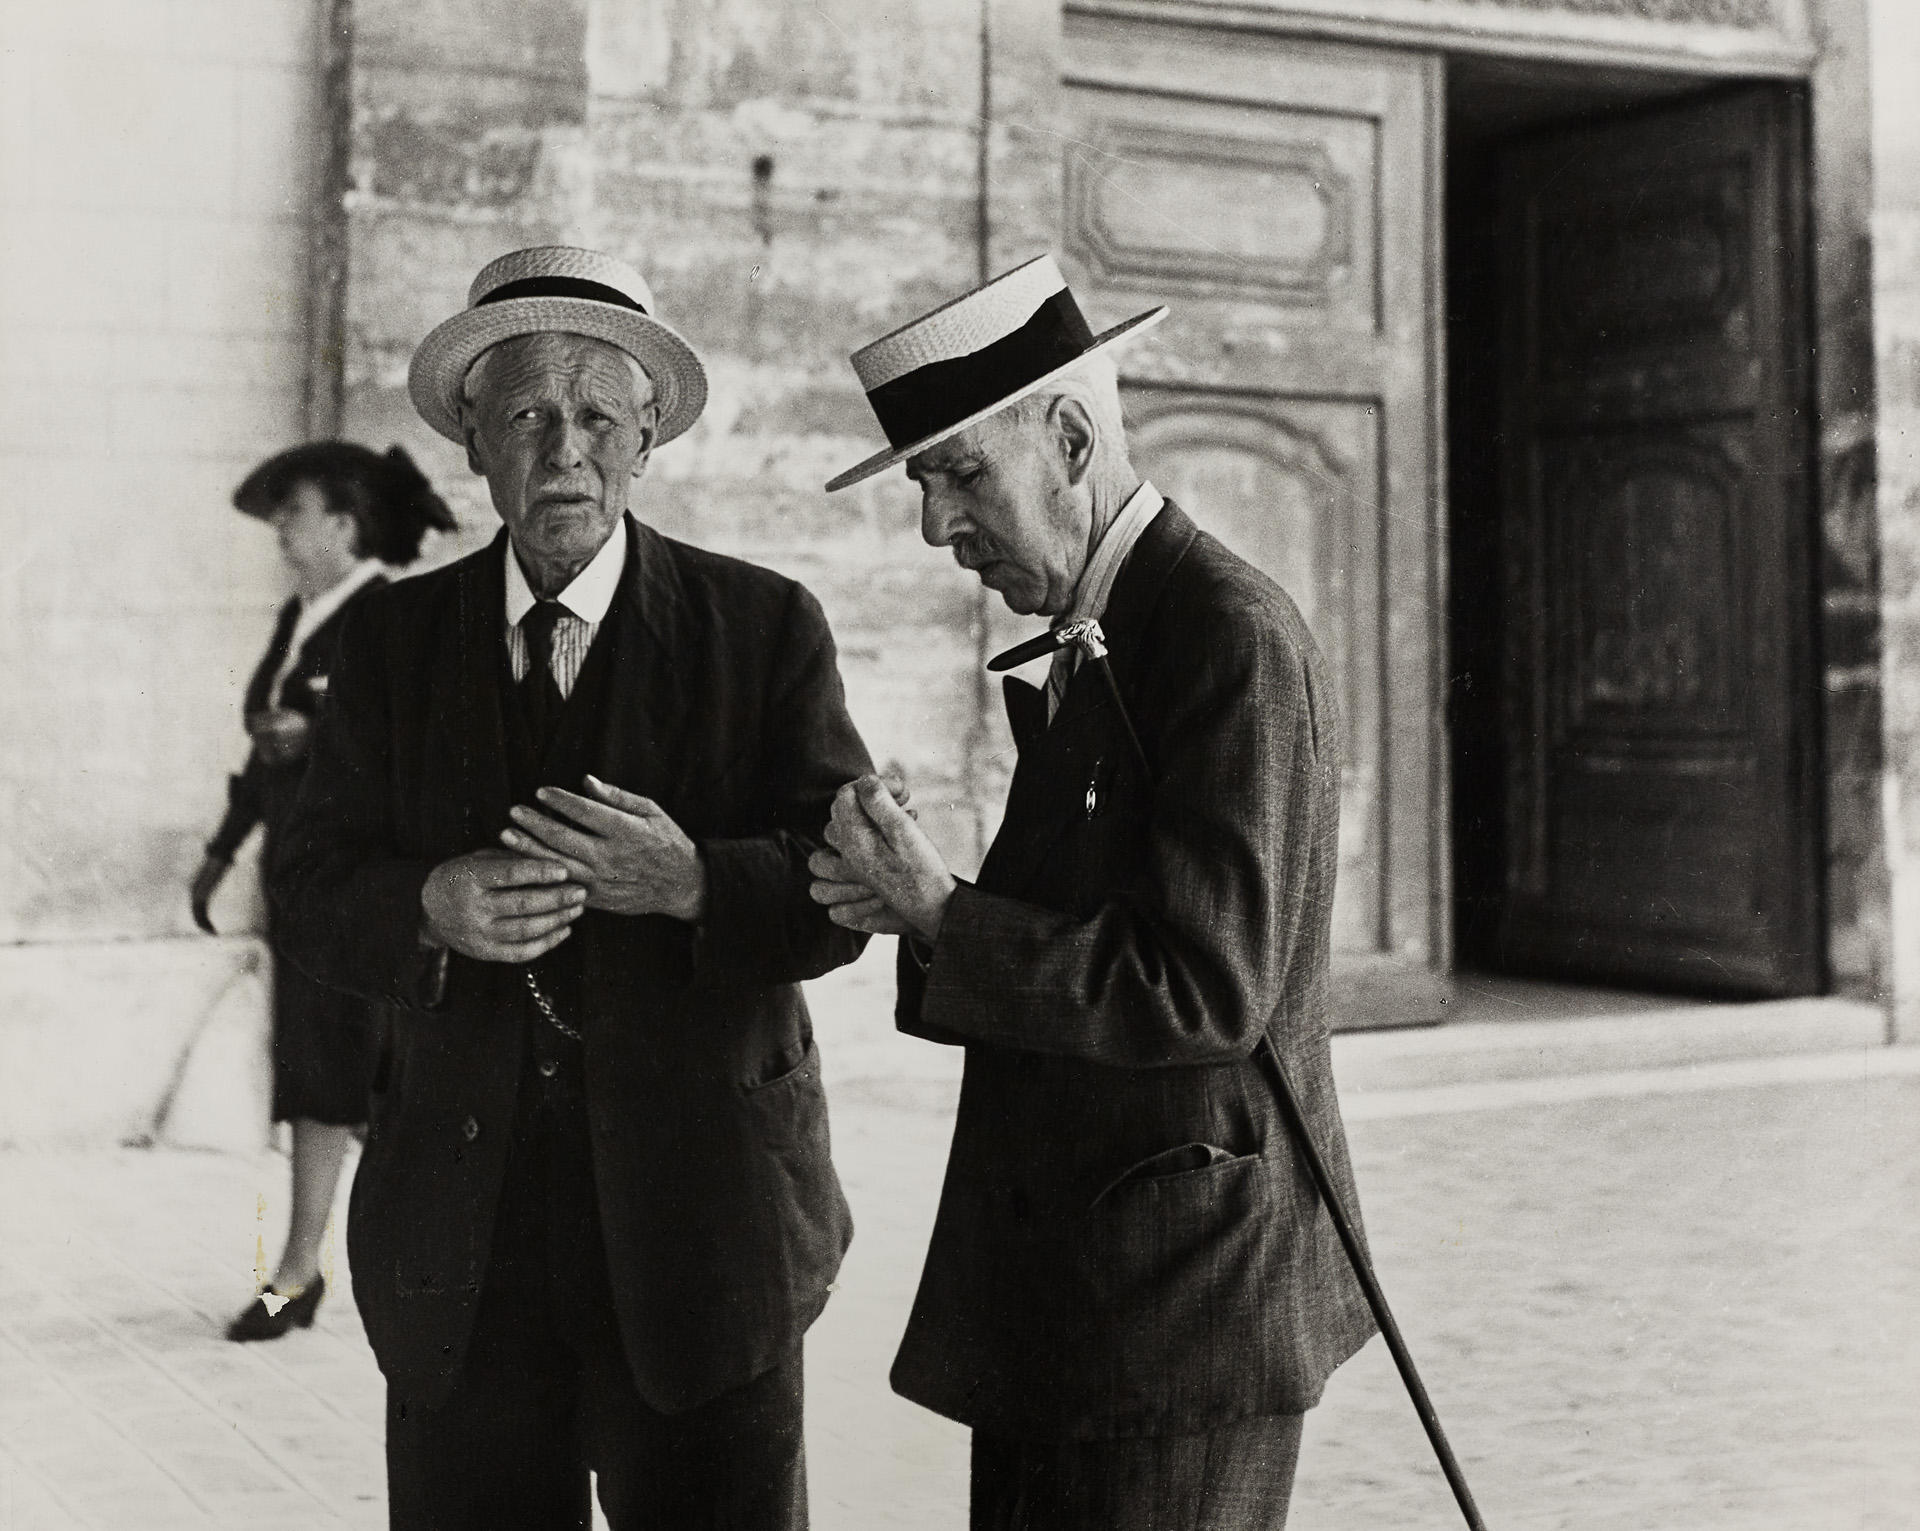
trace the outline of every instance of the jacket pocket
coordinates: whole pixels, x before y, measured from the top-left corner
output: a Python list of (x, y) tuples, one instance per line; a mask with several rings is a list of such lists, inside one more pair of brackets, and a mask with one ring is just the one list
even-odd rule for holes
[(1230, 1155), (1188, 1168), (1176, 1167), (1186, 1160), (1163, 1153), (1140, 1163), (1108, 1185), (1079, 1221), (1070, 1256), (1072, 1308), (1062, 1314), (1061, 1371), (1090, 1381), (1090, 1408), (1104, 1417), (1124, 1419), (1206, 1418), (1219, 1415), (1224, 1401), (1255, 1395), (1266, 1327), (1265, 1309), (1284, 1261), (1275, 1209), (1274, 1165), (1260, 1155)]
[(748, 1259), (762, 1290), (782, 1293), (811, 1316), (821, 1302), (851, 1236), (851, 1216), (832, 1164), (829, 1125), (816, 1042), (808, 1037), (799, 1064), (757, 1086), (742, 1086), (745, 1109), (757, 1149), (748, 1156), (744, 1192), (758, 1212), (754, 1245)]
[(1241, 1155), (1211, 1143), (1195, 1141), (1160, 1151), (1130, 1166), (1112, 1179), (1093, 1200), (1094, 1207), (1129, 1187), (1149, 1183), (1161, 1183), (1218, 1170), (1233, 1164), (1257, 1161), (1258, 1155)]
[(805, 1071), (811, 1061), (817, 1066), (817, 1050), (812, 1036), (808, 1034), (800, 1038), (796, 1044), (784, 1049), (757, 1072), (757, 1077), (742, 1082), (742, 1088), (750, 1094), (773, 1089), (794, 1079)]

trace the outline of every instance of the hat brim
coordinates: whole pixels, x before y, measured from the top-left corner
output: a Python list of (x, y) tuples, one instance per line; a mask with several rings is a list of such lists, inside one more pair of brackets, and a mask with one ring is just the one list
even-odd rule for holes
[(507, 340), (538, 333), (572, 333), (603, 341), (633, 355), (654, 383), (659, 416), (655, 447), (684, 433), (702, 413), (708, 395), (705, 369), (688, 343), (668, 326), (642, 313), (587, 299), (543, 296), (510, 299), (465, 310), (437, 326), (419, 345), (409, 366), (408, 391), (419, 414), (436, 432), (457, 443), (465, 442), (460, 420), (461, 394), (469, 368), (484, 351)]
[(1169, 310), (1163, 305), (1134, 317), (1096, 336), (1088, 348), (1069, 362), (1046, 373), (974, 413), (906, 445), (882, 450), (827, 482), (824, 489), (830, 493), (849, 486), (899, 464), (1021, 400), (1090, 357), (1151, 327), (1165, 317)]

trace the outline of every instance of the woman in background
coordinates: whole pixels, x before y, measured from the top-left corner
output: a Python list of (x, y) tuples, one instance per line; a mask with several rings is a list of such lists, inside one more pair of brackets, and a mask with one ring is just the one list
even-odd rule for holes
[[(228, 809), (190, 889), (193, 918), (211, 935), (208, 905), (240, 845), (257, 823), (265, 826), (267, 858), (299, 786), (343, 615), (356, 598), (385, 579), (385, 569), (415, 562), (426, 530), (452, 530), (453, 516), (405, 452), (396, 445), (383, 455), (349, 442), (324, 441), (293, 448), (260, 464), (234, 492), (236, 508), (273, 526), (295, 587), (245, 695), (244, 721), (252, 746), (244, 771), (230, 779)], [(233, 1321), (226, 1332), (233, 1341), (268, 1340), (311, 1324), (325, 1287), (318, 1256), (348, 1141), (364, 1123), (377, 1046), (376, 1023), (366, 1004), (316, 984), (285, 961), (273, 964), (272, 1046), (273, 1120), (291, 1123), (291, 1202), (285, 1246), (270, 1282)], [(276, 946), (270, 910), (267, 944)]]

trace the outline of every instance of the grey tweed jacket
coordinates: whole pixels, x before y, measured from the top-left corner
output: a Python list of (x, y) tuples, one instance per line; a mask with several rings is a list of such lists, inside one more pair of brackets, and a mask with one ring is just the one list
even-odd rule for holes
[(1324, 661), (1289, 596), (1168, 503), (1136, 545), (1116, 583), (1104, 623), (1113, 672), (1150, 764), (1142, 769), (1101, 675), (1083, 665), (1049, 727), (1040, 692), (1010, 678), (1006, 698), (1020, 755), (1002, 825), (974, 884), (955, 893), (925, 974), (902, 945), (897, 1013), (900, 1030), (966, 1048), (964, 1080), (947, 1176), (916, 1302), (891, 1377), (897, 1392), (957, 1421), (1000, 1435), (1056, 1439), (1193, 1433), (1257, 1413), (1300, 1413), (1316, 1402), (1329, 1374), (1373, 1333), (1373, 1324), (1254, 1050), (1271, 1035), (1351, 1210), (1359, 1210), (1328, 1059), (1328, 969), (1338, 807), (1338, 721)]

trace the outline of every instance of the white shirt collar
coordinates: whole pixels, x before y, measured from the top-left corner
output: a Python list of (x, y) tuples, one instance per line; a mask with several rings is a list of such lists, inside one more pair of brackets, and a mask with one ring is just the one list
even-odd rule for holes
[(377, 559), (362, 559), (348, 574), (319, 596), (301, 600), (299, 613), (289, 646), (289, 656), (297, 656), (306, 639), (344, 605), (347, 600), (371, 580), (383, 573), (385, 567)]
[(1096, 546), (1077, 584), (1073, 604), (1066, 620), (1103, 617), (1121, 566), (1139, 538), (1164, 506), (1164, 498), (1150, 482), (1143, 481), (1123, 506)]
[[(592, 625), (603, 621), (616, 593), (624, 567), (628, 540), (623, 518), (594, 557), (556, 597), (575, 616)], [(538, 600), (528, 584), (509, 536), (504, 547), (506, 616), (509, 627), (517, 626)]]

